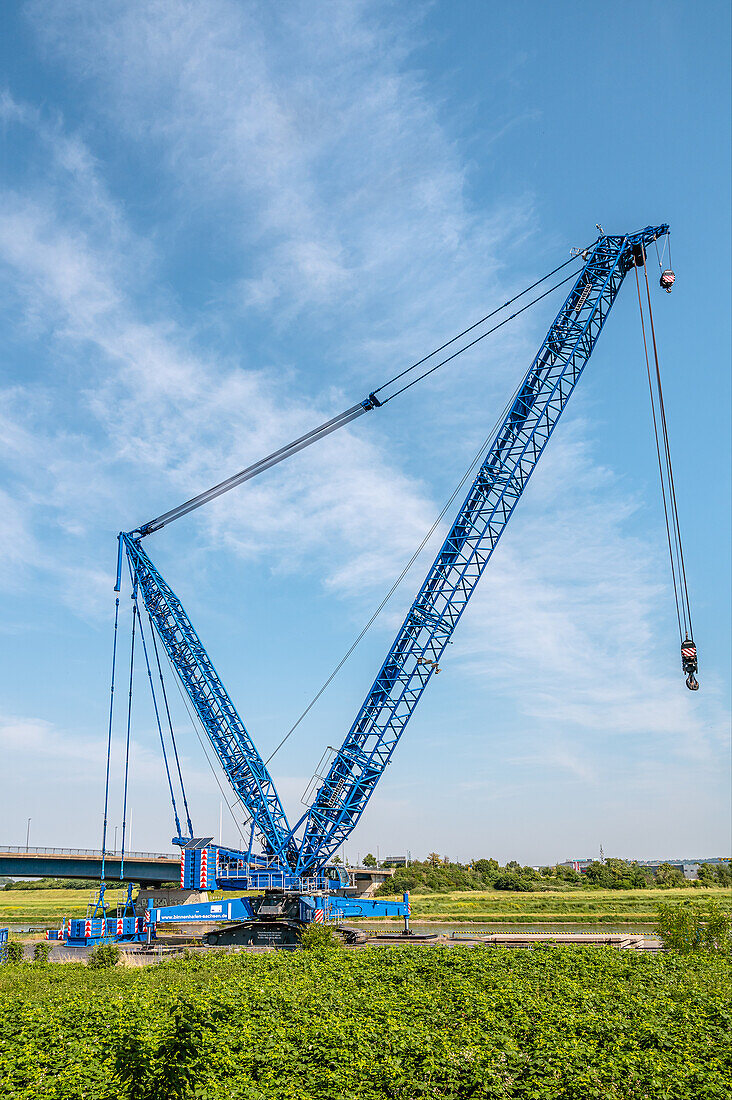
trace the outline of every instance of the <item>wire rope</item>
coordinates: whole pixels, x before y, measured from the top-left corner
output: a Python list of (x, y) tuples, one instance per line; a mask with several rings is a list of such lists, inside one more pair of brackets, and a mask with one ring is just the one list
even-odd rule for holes
[(136, 606), (133, 602), (130, 660), (129, 687), (127, 718), (124, 784), (122, 834), (120, 872), (120, 880), (124, 879), (124, 859), (127, 818), (127, 804), (130, 744), (133, 689), (134, 656), (135, 646)]
[(542, 283), (567, 266), (575, 261), (577, 257), (573, 254), (570, 258), (508, 300), (462, 331), (399, 373), (372, 392), (378, 393), (428, 360), (478, 327)]
[(427, 370), (386, 398), (381, 404), (384, 405), (400, 395), (487, 337), (526, 311), (551, 293), (576, 277), (582, 269), (578, 268), (564, 279), (554, 285), (488, 330)]
[(674, 528), (678, 564), (683, 590), (683, 604), (688, 625), (688, 634), (693, 635), (690, 603), (681, 535), (681, 531), (670, 449), (669, 435), (667, 423), (654, 321), (646, 266), (644, 264), (644, 272), (655, 367), (658, 401), (662, 426), (664, 447), (667, 469)]
[(184, 693), (175, 668), (166, 649), (166, 656), (168, 660), (173, 678), (201, 749), (229, 812), (235, 827), (244, 844), (244, 837), (240, 826), (234, 814), (225, 791), (222, 786), (218, 775), (210, 759), (196, 723), (188, 705), (188, 701)]
[(636, 265), (635, 272), (639, 309), (649, 391), (666, 532), (680, 641), (692, 635), (691, 610), (686, 579), (679, 519), (671, 461), (670, 448), (663, 396), (659, 361), (654, 329), (647, 272), (645, 276), (650, 323), (653, 340), (655, 367), (655, 394), (650, 361), (638, 271)]
[(186, 816), (189, 835), (192, 839), (194, 834), (180, 762), (166, 690), (161, 665), (154, 626), (149, 610), (148, 615), (159, 677), (165, 706), (169, 729), (182, 795)]
[(649, 357), (648, 352), (638, 273), (636, 266), (635, 273), (638, 296), (640, 317), (650, 399), (661, 490), (667, 538), (672, 574), (672, 580), (680, 638), (682, 636), (681, 611), (675, 567), (671, 530), (669, 521), (665, 480), (659, 440), (659, 436)]
[(116, 660), (118, 633), (119, 605), (119, 597), (115, 599), (115, 609), (112, 662), (108, 729), (106, 767), (104, 810), (101, 862), (100, 885), (103, 891), (105, 877), (106, 840), (108, 821), (109, 785), (114, 698), (116, 667)]
[(667, 246), (669, 249), (669, 267), (672, 267), (671, 261), (670, 244), (670, 230), (664, 236), (663, 246), (659, 255), (658, 246), (658, 238), (654, 242), (654, 246), (655, 248), (660, 271), (663, 271), (663, 261)]
[(139, 612), (137, 597), (135, 595), (135, 605), (140, 625), (140, 636), (142, 644), (148, 678), (160, 741), (162, 754), (167, 778), (174, 816), (178, 839), (182, 837), (179, 817), (173, 787), (164, 740), (159, 710), (145, 638), (142, 617)]
[(497, 419), (488, 435), (472, 459), (470, 464), (433, 523), (390, 588), (346, 652), (317, 692), (297, 719), (266, 760), (264, 764), (268, 766), (270, 762), (288, 740), (321, 697), (353, 653), (404, 579), (429, 541), (468, 478), (493, 440), (511, 406), (515, 401), (523, 383), (522, 379)]

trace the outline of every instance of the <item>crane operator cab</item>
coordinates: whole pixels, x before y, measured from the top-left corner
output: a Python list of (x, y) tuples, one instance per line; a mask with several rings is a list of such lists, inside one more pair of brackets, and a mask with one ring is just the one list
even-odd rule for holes
[(341, 866), (331, 864), (325, 867), (323, 873), (327, 881), (327, 885), (330, 892), (349, 893), (355, 892), (355, 887), (351, 885), (350, 878), (346, 869)]

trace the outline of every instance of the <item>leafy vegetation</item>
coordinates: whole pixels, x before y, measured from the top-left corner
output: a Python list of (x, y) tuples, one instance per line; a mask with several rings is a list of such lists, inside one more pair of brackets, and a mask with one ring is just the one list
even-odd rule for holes
[(350, 952), (343, 950), (197, 956), (144, 969), (90, 970), (80, 964), (0, 967), (0, 1077), (3, 1100), (150, 1100), (154, 1097), (247, 1100), (390, 1100), (514, 1098), (590, 1100), (727, 1099), (731, 1068), (728, 1038), (732, 1015), (729, 1002), (730, 959), (717, 953), (645, 955), (602, 948), (541, 948), (529, 951), (401, 946)]
[(108, 969), (116, 966), (120, 959), (120, 949), (118, 945), (113, 943), (97, 944), (91, 950), (87, 965), (93, 969)]
[(94, 883), (86, 879), (42, 878), (23, 880), (18, 879), (6, 881), (3, 887), (4, 890), (22, 891), (83, 889), (87, 891), (94, 888)]
[(727, 865), (701, 864), (698, 881), (688, 881), (678, 869), (667, 863), (660, 866), (655, 876), (648, 868), (616, 858), (593, 861), (582, 875), (569, 866), (544, 867), (539, 871), (510, 860), (503, 868), (495, 859), (478, 859), (467, 865), (452, 862), (432, 852), (424, 862), (414, 861), (409, 866), (396, 868), (393, 876), (376, 891), (381, 896), (402, 893), (407, 890), (418, 893), (496, 889), (520, 892), (569, 888), (628, 890), (653, 887), (664, 888), (693, 888), (732, 885), (732, 872)]
[(326, 950), (337, 949), (341, 946), (341, 942), (332, 926), (313, 922), (303, 927), (299, 936), (301, 948), (308, 950)]
[(35, 942), (33, 950), (33, 959), (34, 963), (44, 965), (48, 963), (51, 947), (51, 942), (45, 941)]
[(732, 887), (732, 865), (728, 864), (713, 865), (708, 863), (701, 863), (698, 873), (698, 882), (705, 886), (717, 885), (729, 887)]
[(24, 956), (24, 944), (16, 940), (10, 940), (7, 945), (7, 963), (10, 965), (16, 965), (22, 963)]
[(669, 949), (686, 954), (699, 951), (709, 950), (729, 954), (732, 947), (730, 936), (730, 915), (714, 898), (702, 901), (686, 899), (680, 903), (662, 902), (657, 908), (658, 916), (656, 930), (664, 946)]

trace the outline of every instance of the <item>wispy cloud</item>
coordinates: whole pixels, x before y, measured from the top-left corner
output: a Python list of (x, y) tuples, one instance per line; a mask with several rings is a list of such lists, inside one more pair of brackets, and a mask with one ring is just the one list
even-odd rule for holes
[[(379, 5), (345, 4), (325, 8), (299, 3), (277, 8), (219, 0), (206, 6), (159, 2), (152, 6), (133, 2), (91, 12), (86, 4), (52, 2), (31, 6), (38, 32), (55, 52), (95, 81), (98, 109), (122, 129), (132, 145), (154, 150), (181, 205), (211, 232), (207, 246), (230, 263), (231, 277), (221, 291), (224, 308), (264, 308), (269, 322), (289, 323), (306, 309), (318, 308), (321, 342), (337, 329), (362, 356), (362, 368), (414, 350), (415, 332), (427, 342), (474, 312), (498, 289), (497, 275), (518, 239), (534, 227), (529, 196), (479, 212), (469, 198), (468, 165), (419, 72), (408, 64), (409, 52), (419, 40), (419, 13), (391, 13), (387, 33)], [(241, 213), (229, 222), (225, 241), (216, 226), (223, 205)]]
[[(52, 436), (31, 435), (27, 425), (14, 421), (8, 437), (9, 450), (25, 449), (25, 484), (32, 477), (31, 496), (63, 516), (80, 516), (80, 535), (121, 504), (111, 471), (124, 463), (135, 479), (136, 512), (127, 504), (129, 526), (142, 520), (140, 497), (148, 500), (151, 512), (162, 501), (161, 486), (167, 485), (168, 500), (185, 496), (301, 433), (332, 411), (321, 404), (288, 398), (279, 385), (269, 383), (256, 372), (231, 371), (190, 352), (177, 325), (152, 325), (138, 319), (103, 267), (103, 257), (79, 231), (74, 237), (35, 205), (10, 203), (0, 217), (0, 242), (7, 266), (20, 275), (15, 287), (33, 312), (56, 318), (53, 339), (86, 348), (87, 366), (79, 410), (89, 426), (72, 435), (56, 430)], [(299, 461), (296, 475), (288, 469), (249, 491), (245, 504), (234, 497), (209, 513), (209, 530), (245, 554), (281, 553), (288, 562), (317, 545), (337, 546), (335, 569), (344, 550), (364, 553), (372, 565), (349, 564), (352, 579), (415, 542), (415, 535), (427, 525), (428, 507), (415, 482), (392, 470), (373, 444), (345, 433)], [(155, 476), (155, 488), (140, 494), (140, 480)]]
[[(514, 521), (505, 541), (497, 550), (453, 650), (464, 671), (493, 694), (513, 696), (526, 727), (525, 741), (538, 761), (589, 776), (598, 772), (598, 761), (608, 750), (609, 738), (637, 738), (635, 749), (713, 762), (724, 745), (729, 717), (714, 684), (708, 683), (705, 699), (689, 695), (683, 686), (672, 618), (672, 598), (659, 544), (653, 546), (638, 535), (641, 501), (608, 470), (595, 463), (587, 423), (576, 419), (566, 426), (535, 474), (529, 495), (531, 503)], [(568, 736), (574, 747), (559, 750)]]
[[(24, 174), (0, 180), (0, 268), (8, 330), (22, 347), (22, 366), (1, 396), (6, 560), (35, 573), (45, 593), (92, 617), (102, 609), (110, 542), (119, 526), (133, 526), (277, 447), (367, 392), (374, 381), (438, 342), (522, 285), (519, 248), (538, 228), (531, 195), (475, 207), (471, 197), (471, 166), (451, 119), (412, 61), (421, 13), (364, 3), (278, 6), (214, 0), (204, 5), (167, 0), (91, 6), (78, 0), (36, 0), (24, 10), (55, 65), (65, 66), (85, 105), (81, 124), (5, 93), (0, 97), (0, 124), (33, 147)], [(725, 715), (713, 690), (693, 707), (664, 669), (670, 653), (659, 653), (659, 607), (667, 598), (660, 564), (636, 518), (643, 501), (595, 460), (592, 424), (575, 417), (553, 441), (455, 639), (448, 661), (471, 691), (511, 701), (511, 757), (589, 784), (603, 769), (591, 738), (604, 745), (619, 734), (649, 754), (663, 748), (706, 765), (714, 756)], [(462, 472), (457, 429), (477, 445), (476, 408), (497, 407), (517, 363), (530, 358), (532, 328), (521, 326), (460, 366), (460, 387), (439, 376), (402, 412), (376, 414), (211, 508), (188, 531), (188, 547), (219, 547), (280, 574), (312, 575), (359, 620), (418, 543), (438, 510), (433, 497)], [(57, 735), (30, 717), (11, 727), (27, 738), (38, 747)], [(382, 623), (384, 637), (400, 617), (393, 611)]]
[[(248, 257), (232, 265), (228, 286), (260, 285), (255, 295), (271, 315), (281, 309), (291, 318), (316, 305), (328, 327), (337, 316), (367, 364), (397, 351), (405, 322), (428, 340), (467, 304), (476, 307), (496, 284), (498, 246), (528, 223), (525, 203), (478, 217), (465, 198), (465, 166), (416, 75), (404, 67), (404, 40), (397, 34), (385, 40), (370, 8), (344, 6), (333, 18), (310, 12), (304, 28), (293, 12), (279, 20), (222, 1), (213, 12), (192, 6), (126, 4), (100, 17), (78, 5), (29, 5), (36, 28), (53, 50), (97, 82), (99, 104), (129, 136), (158, 149), (180, 200), (176, 219), (187, 209), (203, 219), (217, 217), (224, 201), (235, 211)], [(102, 180), (96, 160), (79, 136), (6, 93), (1, 117), (32, 132), (50, 156), (47, 186), (39, 179), (29, 198), (6, 190), (0, 242), (27, 324), (43, 325), (66, 360), (82, 347), (85, 367), (79, 411), (87, 418), (85, 457), (57, 458), (52, 496), (61, 509), (97, 522), (128, 495), (116, 473), (133, 486), (136, 512), (128, 511), (130, 525), (141, 520), (146, 498), (152, 513), (281, 444), (349, 401), (336, 385), (297, 397), (291, 371), (274, 382), (271, 371), (231, 369), (225, 356), (201, 351), (175, 306), (154, 318), (132, 289), (145, 249)], [(359, 433), (342, 434), (240, 497), (210, 510), (208, 532), (237, 551), (291, 568), (315, 548), (326, 549), (325, 583), (337, 591), (357, 590), (396, 568), (427, 527), (432, 506), (418, 481), (395, 468), (378, 444)], [(87, 506), (78, 509), (76, 487), (83, 487)], [(369, 134), (370, 156), (364, 157), (362, 135)], [(313, 55), (322, 60), (313, 78)]]

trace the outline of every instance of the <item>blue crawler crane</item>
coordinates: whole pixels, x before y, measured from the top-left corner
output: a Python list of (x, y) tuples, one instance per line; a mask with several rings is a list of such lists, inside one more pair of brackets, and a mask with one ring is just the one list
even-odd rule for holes
[(358, 822), (431, 678), (439, 673), (449, 641), (583, 371), (628, 272), (645, 264), (646, 249), (669, 231), (665, 224), (626, 235), (602, 235), (579, 254), (581, 267), (569, 276), (572, 286), (507, 411), (492, 436), (474, 480), (352, 724), (303, 815), (291, 826), (267, 768), (181, 603), (142, 547), (148, 535), (364, 414), (380, 408), (419, 379), (403, 383), (404, 372), (337, 417), (224, 482), (134, 530), (120, 534), (116, 592), (120, 590), (123, 560), (127, 560), (136, 607), (139, 595), (152, 627), (168, 658), (234, 792), (245, 808), (251, 824), (248, 850), (234, 851), (179, 833), (176, 842), (181, 844), (181, 887), (262, 891), (258, 896), (148, 910), (147, 927), (204, 920), (222, 923), (221, 929), (208, 935), (209, 942), (292, 945), (307, 922), (374, 916), (403, 917), (408, 929), (409, 903), (350, 898), (346, 876), (329, 862)]

